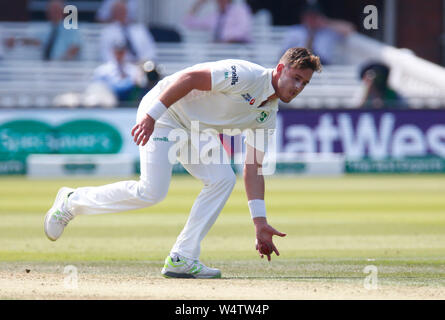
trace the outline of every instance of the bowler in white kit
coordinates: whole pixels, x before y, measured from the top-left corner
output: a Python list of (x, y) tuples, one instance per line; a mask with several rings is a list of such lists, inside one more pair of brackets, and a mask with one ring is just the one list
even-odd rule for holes
[[(232, 191), (236, 178), (229, 162), (202, 161), (200, 157), (203, 149), (202, 141), (191, 138), (198, 123), (199, 131), (214, 137), (213, 144), (204, 146), (216, 155), (221, 146), (218, 134), (234, 129), (266, 132), (275, 129), (278, 99), (288, 103), (299, 94), (310, 81), (314, 71), (321, 71), (320, 59), (304, 48), (290, 48), (284, 54), (275, 68), (268, 69), (247, 61), (230, 59), (199, 64), (185, 69), (163, 79), (143, 98), (138, 108), (136, 124), (130, 132), (140, 149), (140, 181), (124, 181), (97, 187), (61, 188), (52, 207), (45, 216), (44, 229), (48, 239), (55, 241), (60, 237), (70, 220), (79, 215), (119, 212), (153, 206), (164, 199), (168, 191), (175, 157), (190, 174), (203, 182), (203, 188), (193, 205), (187, 222), (166, 259), (161, 274), (166, 277), (179, 278), (221, 278), (221, 271), (204, 265), (199, 260), (201, 242), (216, 220)], [(249, 208), (256, 232), (256, 249), (261, 257), (266, 256), (270, 260), (273, 252), (280, 254), (272, 239), (273, 235), (286, 236), (268, 224), (264, 199), (264, 178), (261, 172), (264, 155), (267, 150), (267, 137), (259, 140), (256, 134), (246, 137), (246, 160), (244, 166), (244, 182)], [(182, 137), (180, 145), (171, 137)], [(193, 161), (193, 155), (198, 155), (198, 161)]]

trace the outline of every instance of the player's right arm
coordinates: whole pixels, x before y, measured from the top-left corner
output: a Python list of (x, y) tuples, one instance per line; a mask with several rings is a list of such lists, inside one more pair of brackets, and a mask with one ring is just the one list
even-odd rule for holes
[(153, 102), (144, 118), (137, 123), (132, 129), (131, 133), (134, 138), (134, 142), (138, 145), (144, 146), (148, 141), (154, 129), (155, 122), (166, 109), (185, 96), (194, 89), (204, 91), (212, 90), (211, 71), (207, 69), (201, 70), (192, 70), (183, 73), (164, 90), (157, 100)]

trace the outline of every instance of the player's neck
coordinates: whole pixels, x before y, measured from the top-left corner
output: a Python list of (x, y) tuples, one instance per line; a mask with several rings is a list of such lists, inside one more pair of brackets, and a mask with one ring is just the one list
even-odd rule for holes
[(272, 95), (268, 97), (267, 101), (273, 100), (278, 98), (277, 92), (278, 84), (278, 80), (279, 76), (276, 68), (275, 68), (272, 73), (272, 85), (275, 91)]

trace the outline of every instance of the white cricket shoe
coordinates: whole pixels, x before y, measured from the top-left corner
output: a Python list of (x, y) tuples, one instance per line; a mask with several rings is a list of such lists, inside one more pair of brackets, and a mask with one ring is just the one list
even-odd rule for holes
[(169, 278), (189, 278), (204, 279), (221, 278), (221, 270), (214, 268), (210, 268), (206, 266), (197, 260), (188, 259), (184, 257), (178, 256), (173, 258), (169, 255), (165, 260), (164, 266), (161, 272), (164, 277)]
[(62, 234), (69, 221), (73, 219), (74, 215), (69, 212), (66, 208), (66, 204), (69, 194), (74, 191), (74, 189), (63, 187), (58, 192), (54, 203), (50, 210), (46, 214), (44, 222), (44, 227), (45, 233), (48, 238), (53, 241), (57, 240)]

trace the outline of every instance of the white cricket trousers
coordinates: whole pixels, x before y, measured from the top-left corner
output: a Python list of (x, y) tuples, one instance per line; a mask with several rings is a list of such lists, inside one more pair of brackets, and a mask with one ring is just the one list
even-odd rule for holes
[[(149, 141), (144, 147), (140, 147), (140, 165), (141, 173), (139, 181), (124, 181), (97, 187), (85, 187), (77, 188), (74, 193), (70, 196), (68, 205), (71, 212), (76, 215), (83, 214), (95, 214), (119, 212), (143, 208), (152, 206), (164, 199), (168, 191), (172, 173), (172, 166), (168, 156), (169, 149), (175, 142), (166, 141), (165, 137), (167, 137), (172, 128), (162, 127), (156, 127)], [(184, 159), (178, 158), (184, 167), (190, 174), (203, 182), (203, 188), (193, 205), (188, 219), (184, 228), (178, 237), (170, 253), (181, 255), (187, 258), (197, 260), (200, 255), (200, 243), (213, 225), (231, 193), (236, 181), (236, 177), (230, 164), (189, 164)], [(188, 146), (192, 146), (189, 139)]]

